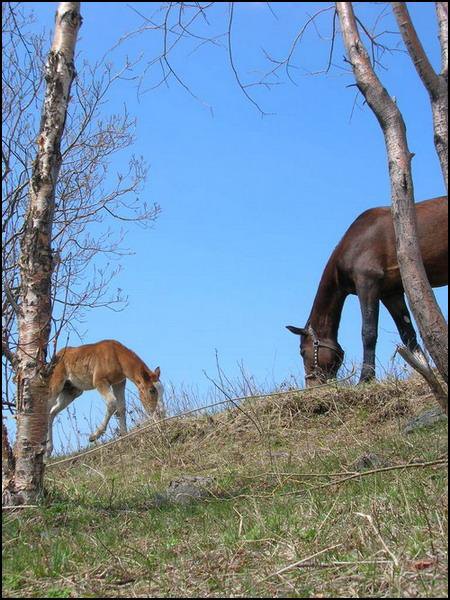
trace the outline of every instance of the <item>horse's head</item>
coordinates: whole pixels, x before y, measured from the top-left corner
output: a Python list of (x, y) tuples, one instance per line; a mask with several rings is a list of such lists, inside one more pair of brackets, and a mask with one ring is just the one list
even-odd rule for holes
[(293, 326), (286, 326), (288, 330), (295, 334), (300, 336), (300, 352), (304, 364), (306, 388), (321, 384), (336, 377), (337, 373), (343, 362), (344, 352), (338, 343), (332, 340), (319, 338), (311, 326), (309, 325), (304, 328), (300, 328)]
[(143, 382), (142, 387), (140, 390), (142, 403), (149, 414), (154, 412), (159, 402), (162, 406), (164, 390), (162, 383), (160, 381), (160, 367), (157, 367), (154, 371), (148, 370), (143, 372)]

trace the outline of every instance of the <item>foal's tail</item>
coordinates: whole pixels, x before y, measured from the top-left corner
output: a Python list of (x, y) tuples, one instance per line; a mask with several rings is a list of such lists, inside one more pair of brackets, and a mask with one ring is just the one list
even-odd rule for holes
[(46, 374), (49, 379), (52, 375), (56, 366), (60, 360), (59, 352), (53, 356), (48, 364), (47, 363), (46, 370)]
[(48, 389), (49, 397), (52, 401), (59, 395), (65, 383), (67, 374), (64, 359), (63, 361), (65, 348), (54, 355), (47, 368), (48, 382)]
[(54, 370), (57, 365), (60, 364), (62, 359), (63, 359), (65, 351), (71, 347), (65, 347), (60, 350), (55, 354), (53, 356), (48, 364), (46, 369), (46, 373), (48, 377), (51, 377)]

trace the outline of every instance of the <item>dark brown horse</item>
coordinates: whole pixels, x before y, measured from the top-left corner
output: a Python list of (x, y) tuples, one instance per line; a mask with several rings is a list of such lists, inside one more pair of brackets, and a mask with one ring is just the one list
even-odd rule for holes
[[(286, 326), (291, 332), (300, 336), (300, 352), (304, 362), (306, 385), (311, 386), (335, 377), (343, 361), (344, 352), (336, 339), (344, 303), (348, 294), (356, 294), (359, 299), (362, 316), (363, 363), (360, 382), (368, 381), (375, 376), (375, 350), (378, 329), (379, 301), (383, 302), (394, 320), (402, 341), (412, 351), (420, 351), (416, 335), (406, 303), (397, 258), (393, 223), (390, 207), (379, 207), (365, 211), (353, 222), (332, 254), (324, 270), (308, 320), (304, 328)], [(416, 204), (416, 210), (419, 240), (425, 268), (430, 283), (434, 288), (448, 284), (448, 197), (439, 197)]]

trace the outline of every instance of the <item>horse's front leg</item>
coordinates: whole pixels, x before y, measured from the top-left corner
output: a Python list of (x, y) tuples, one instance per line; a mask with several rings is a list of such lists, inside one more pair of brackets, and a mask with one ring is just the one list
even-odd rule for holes
[(112, 389), (117, 401), (117, 405), (116, 416), (118, 420), (119, 426), (120, 434), (123, 435), (127, 432), (126, 417), (125, 391), (126, 380), (118, 384), (112, 385)]
[(104, 419), (96, 431), (89, 436), (89, 441), (92, 442), (98, 439), (106, 430), (108, 424), (112, 416), (118, 410), (118, 403), (115, 395), (110, 385), (107, 381), (93, 381), (96, 388), (103, 397), (106, 404), (106, 411)]
[(366, 382), (375, 378), (375, 353), (378, 331), (379, 309), (379, 299), (377, 286), (371, 284), (367, 284), (358, 290), (358, 296), (360, 303), (362, 318), (363, 363), (360, 379), (360, 383)]

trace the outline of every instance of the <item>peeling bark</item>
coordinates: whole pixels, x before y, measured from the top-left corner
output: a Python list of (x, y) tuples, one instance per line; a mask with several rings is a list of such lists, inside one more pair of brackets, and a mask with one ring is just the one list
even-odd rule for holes
[(340, 21), (345, 48), (359, 89), (377, 118), (383, 131), (387, 152), (391, 186), (392, 208), (399, 266), (405, 291), (411, 308), (426, 346), (444, 380), (448, 382), (448, 330), (446, 321), (438, 305), (426, 275), (418, 243), (411, 164), (412, 155), (408, 147), (405, 124), (402, 115), (395, 102), (389, 95), (375, 73), (359, 33), (351, 2), (336, 2), (336, 8)]
[(16, 355), (17, 375), (17, 435), (15, 447), (14, 487), (7, 502), (13, 504), (34, 503), (42, 490), (44, 469), (43, 459), (46, 445), (48, 416), (47, 397), (47, 374), (46, 355), (50, 332), (51, 312), (51, 278), (53, 267), (51, 240), (56, 184), (61, 164), (60, 144), (64, 128), (71, 85), (75, 75), (73, 59), (77, 36), (81, 21), (79, 2), (60, 2), (56, 16), (54, 41), (45, 66), (45, 77), (47, 84), (39, 134), (37, 138), (38, 151), (34, 162), (30, 183), (29, 200), (21, 242), (20, 265), (20, 300), (18, 321), (19, 341)]

